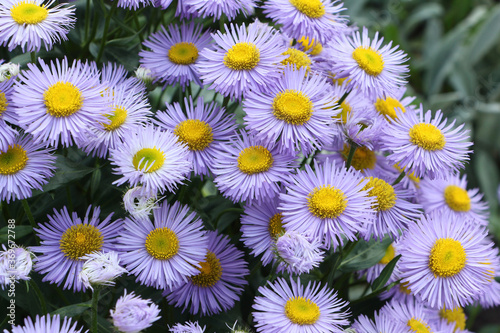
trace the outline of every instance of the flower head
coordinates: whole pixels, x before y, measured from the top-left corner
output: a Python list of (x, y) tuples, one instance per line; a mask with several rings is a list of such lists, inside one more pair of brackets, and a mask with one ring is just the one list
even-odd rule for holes
[(29, 275), (32, 269), (33, 263), (35, 256), (31, 251), (18, 246), (6, 248), (4, 244), (2, 244), (3, 251), (0, 251), (0, 288), (4, 289), (4, 286), (22, 280), (28, 280), (30, 279)]
[(176, 333), (201, 333), (205, 332), (205, 327), (206, 326), (202, 327), (197, 323), (199, 322), (189, 322), (189, 321), (183, 324), (179, 323), (169, 328), (169, 332)]
[[(61, 323), (59, 315), (52, 316), (46, 315), (39, 317), (37, 314), (35, 321), (28, 317), (24, 319), (24, 326), (13, 326), (10, 333), (78, 333), (82, 332), (82, 329), (77, 329), (77, 325), (76, 321), (72, 326), (72, 318), (68, 317), (63, 317), (63, 322)], [(5, 330), (4, 333), (9, 333), (9, 331)]]
[(7, 80), (18, 75), (20, 70), (20, 66), (21, 65), (12, 63), (8, 62), (10, 63), (5, 63), (0, 65), (0, 82), (6, 81)]
[(223, 14), (231, 21), (235, 18), (238, 13), (243, 13), (244, 15), (252, 13), (257, 0), (250, 0), (246, 1), (240, 0), (227, 0), (223, 1), (215, 0), (182, 0), (189, 9), (189, 12), (198, 14), (204, 18), (209, 17), (213, 17), (214, 22), (220, 19)]
[(93, 290), (92, 285), (97, 285), (112, 286), (115, 284), (114, 280), (123, 273), (127, 273), (127, 270), (120, 266), (120, 260), (118, 257), (118, 253), (113, 251), (107, 252), (94, 252), (81, 257), (80, 259), (85, 261), (79, 274), (79, 277), (82, 281), (84, 286)]
[(324, 260), (324, 252), (321, 248), (322, 244), (319, 240), (294, 231), (287, 231), (276, 240), (276, 253), (277, 259), (280, 263), (277, 269), (279, 271), (287, 271), (291, 274), (295, 274), (299, 275), (303, 273), (307, 273), (312, 269), (319, 266), (319, 264)]
[(123, 202), (125, 210), (135, 218), (144, 218), (148, 217), (152, 209), (158, 208), (156, 192), (144, 193), (141, 186), (136, 186), (136, 187), (129, 189), (125, 194), (123, 198)]
[(143, 299), (137, 296), (132, 291), (129, 295), (125, 289), (124, 295), (117, 300), (114, 310), (110, 310), (110, 314), (113, 325), (121, 332), (128, 333), (137, 333), (151, 326), (153, 323), (162, 317), (159, 316), (160, 310), (156, 304), (152, 303), (152, 301)]

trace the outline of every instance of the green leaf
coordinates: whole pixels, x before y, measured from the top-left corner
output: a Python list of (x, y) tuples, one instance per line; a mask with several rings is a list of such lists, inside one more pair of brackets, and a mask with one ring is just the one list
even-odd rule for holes
[(358, 242), (355, 247), (349, 255), (342, 262), (338, 268), (344, 272), (348, 272), (360, 270), (368, 268), (373, 266), (379, 262), (384, 256), (387, 248), (393, 241), (389, 238), (385, 238), (381, 241), (375, 240), (370, 240), (369, 242), (363, 241)]
[[(28, 235), (32, 233), (32, 227), (27, 225), (23, 225), (19, 226), (16, 226), (15, 229), (8, 229), (8, 227), (7, 226), (0, 229), (0, 243), (7, 243), (9, 236), (8, 238), (9, 233), (8, 230), (13, 230), (14, 232), (10, 232), (11, 237), (10, 238), (11, 240), (15, 241), (19, 239), (24, 236)], [(13, 240), (12, 235), (16, 236)]]
[(67, 158), (61, 155), (57, 155), (56, 165), (57, 169), (54, 176), (50, 180), (48, 184), (43, 187), (43, 191), (48, 191), (53, 190), (65, 185), (71, 181), (79, 179), (88, 174), (92, 172), (95, 169), (93, 168), (82, 165), (82, 163), (78, 163), (74, 162)]
[(379, 289), (385, 286), (392, 274), (396, 264), (401, 257), (401, 255), (399, 255), (394, 258), (385, 266), (380, 275), (376, 278), (372, 284), (372, 288), (373, 292), (375, 292)]
[(403, 34), (408, 35), (416, 27), (422, 22), (430, 19), (434, 17), (438, 17), (443, 16), (444, 10), (441, 4), (435, 3), (424, 3), (413, 10), (411, 15), (406, 19), (403, 28)]
[(499, 181), (499, 175), (495, 160), (494, 159), (489, 152), (481, 150), (477, 150), (474, 159), (474, 167), (477, 179), (479, 180), (480, 188), (484, 193), (485, 197), (489, 204), (491, 210), (495, 212), (498, 206), (497, 192), (497, 188)]
[(52, 312), (51, 315), (59, 315), (63, 316), (72, 317), (77, 316), (81, 314), (85, 311), (91, 308), (91, 301), (87, 301), (87, 302), (80, 303), (62, 307)]
[(472, 41), (468, 47), (465, 53), (465, 59), (471, 64), (476, 64), (480, 60), (481, 60), (486, 53), (495, 46), (498, 45), (500, 33), (500, 5), (496, 5), (491, 11), (491, 13), (487, 20), (482, 24), (478, 32), (473, 36)]

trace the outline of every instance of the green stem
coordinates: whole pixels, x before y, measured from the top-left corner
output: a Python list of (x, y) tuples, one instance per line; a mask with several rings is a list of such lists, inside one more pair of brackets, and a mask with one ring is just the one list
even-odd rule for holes
[(70, 188), (69, 186), (66, 186), (66, 192), (68, 203), (68, 207), (70, 211), (73, 211), (73, 205), (71, 197)]
[(347, 160), (346, 165), (346, 169), (349, 169), (351, 165), (353, 157), (355, 152), (358, 147), (358, 145), (356, 143), (352, 142), (350, 146), (349, 154)]
[(33, 279), (29, 279), (29, 284), (34, 291), (37, 296), (41, 306), (42, 312), (42, 314), (48, 314), (45, 300), (41, 292), (41, 291), (36, 283)]
[(32, 51), (34, 52), (31, 52), (31, 63), (36, 64), (37, 61), (36, 56), (36, 51)]
[(92, 296), (92, 303), (91, 322), (91, 332), (94, 333), (98, 333), (97, 316), (97, 310), (98, 306), (99, 294), (100, 290), (98, 286), (95, 286), (94, 289)]
[(26, 199), (22, 199), (22, 204), (29, 221), (32, 227), (35, 228), (37, 227), (37, 225), (34, 219), (30, 208), (28, 203)]
[[(139, 31), (141, 30), (139, 21), (138, 16), (136, 12), (137, 11), (133, 11), (134, 20), (136, 27), (137, 31)], [(143, 33), (139, 33), (139, 38), (141, 42), (141, 47), (144, 40), (142, 34)]]
[(91, 0), (87, 0), (86, 3), (85, 20), (84, 41), (87, 41), (89, 33), (90, 23), (90, 4)]
[(405, 176), (405, 171), (403, 170), (395, 181), (393, 182), (392, 186), (393, 186), (399, 183)]
[(111, 19), (113, 15), (115, 10), (116, 10), (118, 1), (113, 1), (113, 4), (111, 8), (106, 17), (106, 19), (102, 37), (101, 44), (96, 60), (96, 63), (99, 63), (102, 57), (107, 39), (107, 36)]
[(227, 97), (224, 97), (223, 101), (223, 105), (221, 106), (227, 109), (227, 105), (229, 104), (230, 98), (228, 95)]
[(350, 94), (351, 90), (350, 90), (345, 93), (344, 94), (337, 103), (338, 103), (339, 107), (341, 105), (348, 96)]

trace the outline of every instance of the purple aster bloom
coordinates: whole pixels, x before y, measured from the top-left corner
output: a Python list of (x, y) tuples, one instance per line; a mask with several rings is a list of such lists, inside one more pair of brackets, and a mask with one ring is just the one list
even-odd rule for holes
[(486, 286), (493, 277), (493, 264), (495, 260), (495, 253), (492, 248), (493, 244), (485, 239), (487, 232), (481, 225), (465, 219), (458, 219), (448, 211), (436, 211), (423, 217), (418, 223), (408, 225), (408, 231), (404, 233), (398, 247), (399, 251), (402, 256), (399, 263), (402, 281), (408, 283), (412, 293), (420, 300), (432, 307), (440, 308), (444, 307), (449, 308), (471, 304), (476, 295), (484, 292)]
[(253, 306), (254, 312), (252, 313), (258, 332), (275, 333), (283, 332), (300, 333), (322, 333), (326, 332), (343, 333), (341, 326), (348, 325), (349, 311), (345, 308), (349, 303), (338, 298), (336, 292), (325, 285), (322, 289), (320, 284), (316, 282), (310, 282), (304, 287), (299, 280), (290, 279), (290, 284), (282, 277), (264, 287), (259, 287), (258, 292), (263, 296), (257, 296)]
[(46, 274), (42, 281), (49, 281), (60, 285), (64, 282), (63, 290), (72, 288), (74, 292), (86, 289), (81, 280), (78, 276), (85, 261), (81, 257), (96, 251), (111, 251), (115, 249), (116, 243), (115, 239), (122, 230), (122, 219), (111, 222), (113, 212), (103, 220), (99, 219), (100, 207), (94, 207), (91, 214), (92, 206), (89, 206), (83, 219), (74, 212), (70, 215), (65, 206), (59, 213), (55, 208), (53, 216), (48, 215), (49, 222), (39, 224), (39, 227), (34, 229), (41, 241), (39, 246), (30, 247), (33, 252), (40, 253), (34, 270), (42, 274)]
[(211, 44), (212, 39), (208, 31), (202, 32), (203, 25), (191, 22), (178, 25), (169, 25), (167, 30), (162, 26), (162, 31), (153, 34), (142, 44), (151, 50), (143, 50), (139, 53), (141, 66), (150, 69), (156, 80), (163, 82), (165, 86), (179, 83), (184, 89), (191, 80), (201, 86), (202, 84), (198, 72), (194, 69), (198, 61), (200, 51), (207, 47)]
[(293, 171), (297, 164), (296, 157), (293, 152), (280, 152), (279, 147), (271, 142), (265, 142), (248, 135), (245, 131), (239, 131), (240, 135), (231, 138), (230, 143), (224, 144), (220, 144), (220, 148), (215, 153), (213, 157), (215, 161), (213, 169), (215, 176), (214, 182), (225, 197), (230, 198), (233, 202), (246, 201), (250, 203), (254, 200), (261, 202), (275, 196), (281, 190), (277, 182), (285, 182)]
[(5, 151), (0, 150), (0, 199), (8, 203), (12, 200), (29, 198), (32, 194), (32, 189), (42, 190), (42, 186), (48, 182), (48, 178), (52, 177), (55, 169), (55, 163), (56, 157), (51, 154), (52, 150), (45, 148), (43, 144), (35, 142), (31, 135), (18, 135), (10, 144)]
[[(24, 326), (13, 326), (11, 329), (11, 333), (78, 333), (82, 332), (82, 329), (77, 329), (77, 325), (76, 321), (72, 326), (72, 318), (68, 317), (63, 317), (63, 322), (61, 323), (59, 315), (52, 316), (46, 315), (39, 317), (37, 314), (35, 321), (28, 317), (24, 319)], [(4, 330), (4, 333), (9, 333), (9, 330)], [(89, 332), (87, 330), (83, 332)]]
[(305, 165), (305, 170), (298, 171), (296, 175), (292, 175), (287, 188), (287, 193), (280, 194), (281, 203), (279, 208), (282, 212), (284, 226), (287, 231), (294, 230), (301, 233), (310, 232), (312, 237), (317, 237), (323, 241), (327, 249), (343, 244), (343, 236), (350, 240), (356, 240), (356, 233), (364, 231), (366, 226), (372, 221), (374, 212), (371, 206), (374, 202), (368, 196), (368, 191), (362, 189), (368, 181), (362, 179), (360, 173), (351, 167), (348, 171), (343, 165), (336, 165), (328, 160), (322, 165), (314, 164), (314, 171), (309, 165)]
[(10, 52), (17, 46), (21, 46), (22, 52), (36, 52), (40, 50), (43, 43), (47, 51), (52, 49), (54, 43), (59, 43), (63, 40), (67, 40), (67, 35), (69, 31), (73, 27), (76, 20), (74, 15), (75, 7), (64, 4), (56, 4), (54, 7), (55, 0), (3, 0), (0, 4), (0, 45), (7, 46)]
[(343, 3), (337, 0), (333, 1), (327, 0), (270, 0), (263, 5), (264, 13), (278, 25), (282, 25), (281, 29), (288, 35), (293, 38), (298, 40), (305, 36), (317, 40), (321, 43), (325, 43), (331, 39), (340, 35), (347, 29), (348, 18), (344, 15), (339, 14), (347, 8), (343, 8)]
[(149, 117), (153, 115), (146, 95), (138, 90), (136, 86), (134, 87), (133, 83), (123, 83), (113, 88), (109, 95), (108, 106), (112, 113), (106, 115), (107, 121), (102, 124), (103, 128), (94, 127), (84, 138), (78, 140), (78, 144), (83, 150), (89, 154), (96, 155), (101, 158), (107, 157), (109, 149), (115, 149), (122, 145), (124, 141), (128, 140), (128, 133), (136, 131), (144, 127), (148, 121)]
[(267, 29), (251, 24), (248, 27), (244, 25), (238, 26), (225, 26), (226, 34), (219, 32), (211, 35), (216, 42), (212, 47), (203, 49), (200, 53), (200, 59), (196, 66), (204, 84), (225, 96), (238, 100), (250, 90), (262, 86), (266, 86), (280, 75), (278, 63), (285, 58), (282, 54), (287, 49), (282, 38), (278, 32), (269, 26)]
[(205, 326), (201, 327), (198, 323), (199, 322), (189, 322), (189, 321), (183, 324), (179, 323), (169, 328), (169, 332), (176, 333), (204, 333), (205, 331)]
[(116, 166), (114, 173), (123, 176), (112, 184), (120, 185), (128, 181), (131, 186), (142, 185), (143, 193), (147, 194), (153, 192), (158, 192), (163, 193), (165, 190), (172, 191), (177, 188), (177, 185), (183, 182), (192, 169), (187, 147), (177, 142), (177, 138), (172, 132), (168, 131), (163, 132), (151, 125), (147, 125), (146, 127), (138, 128), (132, 132), (128, 132), (128, 137), (123, 143), (114, 149), (110, 149), (110, 160), (112, 164)]
[(148, 299), (143, 299), (137, 296), (132, 291), (129, 295), (125, 289), (124, 295), (117, 300), (114, 310), (110, 310), (110, 314), (112, 322), (115, 328), (124, 333), (137, 333), (151, 326), (153, 322), (157, 321), (162, 316), (159, 316), (160, 310), (157, 305)]
[(361, 315), (356, 319), (352, 325), (352, 328), (356, 330), (357, 333), (399, 333), (409, 332), (408, 327), (403, 323), (392, 320), (392, 318), (378, 314), (375, 312), (373, 320), (370, 320), (366, 315)]
[(445, 309), (447, 308), (439, 309), (428, 309), (430, 317), (436, 322), (443, 322), (444, 326), (452, 326), (452, 332), (457, 333), (472, 333), (465, 329), (467, 317), (466, 316), (463, 307), (456, 307), (452, 309)]
[(356, 87), (365, 93), (377, 95), (381, 95), (385, 92), (389, 92), (406, 83), (405, 78), (408, 71), (408, 66), (402, 64), (407, 61), (406, 54), (401, 50), (397, 50), (398, 46), (392, 47), (392, 40), (388, 45), (382, 46), (383, 38), (379, 38), (378, 31), (372, 40), (368, 36), (368, 29), (364, 28), (361, 36), (358, 30), (351, 36), (342, 35), (331, 43), (329, 51), (332, 62), (331, 71), (336, 74), (336, 78), (349, 78), (347, 85), (352, 88)]
[(277, 272), (286, 271), (290, 274), (294, 274), (299, 275), (303, 273), (307, 273), (312, 269), (319, 266), (319, 264), (323, 261), (325, 252), (321, 249), (322, 245), (319, 239), (312, 237), (307, 234), (303, 234), (293, 231), (287, 231), (276, 239), (276, 257), (280, 264), (277, 268)]
[(256, 4), (256, 0), (226, 0), (222, 1), (218, 0), (182, 0), (188, 8), (190, 12), (197, 13), (204, 18), (213, 17), (214, 22), (220, 19), (223, 14), (231, 21), (235, 18), (237, 14), (241, 12), (245, 15), (253, 13), (254, 7)]
[(332, 118), (340, 112), (336, 109), (334, 101), (330, 95), (331, 87), (322, 76), (315, 74), (306, 74), (306, 68), (296, 70), (288, 66), (276, 80), (269, 80), (270, 84), (265, 89), (252, 91), (247, 94), (243, 103), (243, 108), (246, 113), (244, 118), (246, 127), (260, 139), (272, 142), (279, 142), (280, 150), (287, 151), (302, 149), (306, 156), (315, 148), (319, 148), (333, 140), (332, 132), (329, 125), (333, 122)]
[(137, 10), (140, 6), (144, 6), (145, 7), (154, 4), (154, 0), (112, 0), (114, 1), (118, 1), (117, 7), (126, 8), (134, 10)]
[(174, 290), (167, 288), (164, 294), (170, 303), (178, 307), (183, 307), (183, 311), (189, 307), (190, 314), (198, 314), (202, 316), (216, 314), (231, 309), (239, 299), (244, 287), (247, 283), (244, 277), (250, 273), (247, 268), (247, 264), (243, 259), (243, 253), (230, 243), (227, 236), (220, 235), (215, 231), (207, 231), (208, 241), (208, 248), (206, 252), (205, 260), (200, 262), (199, 273), (190, 277), (186, 283)]
[(278, 211), (279, 195), (275, 196), (266, 200), (261, 203), (253, 202), (244, 206), (244, 213), (241, 217), (241, 224), (242, 240), (246, 247), (252, 250), (251, 254), (255, 256), (262, 254), (262, 261), (263, 265), (269, 264), (274, 258), (273, 248), (277, 237), (285, 231), (283, 227), (282, 217), (282, 213)]
[(379, 317), (384, 317), (399, 324), (405, 325), (409, 332), (425, 332), (448, 333), (453, 333), (453, 328), (451, 332), (443, 331), (437, 329), (438, 322), (435, 321), (423, 304), (413, 299), (406, 302), (391, 301), (379, 310)]
[(444, 210), (450, 212), (457, 219), (473, 220), (475, 223), (479, 223), (487, 227), (489, 216), (488, 204), (482, 200), (483, 196), (480, 192), (478, 188), (467, 190), (467, 182), (466, 175), (461, 176), (458, 174), (447, 174), (444, 178), (428, 179), (423, 179), (420, 183), (418, 194), (418, 198), (426, 213), (430, 213), (437, 210)]
[(137, 277), (137, 281), (144, 285), (151, 286), (158, 289), (173, 288), (184, 283), (188, 282), (188, 277), (199, 272), (199, 264), (205, 257), (206, 253), (207, 239), (204, 234), (202, 221), (192, 212), (190, 213), (188, 207), (176, 202), (171, 206), (164, 204), (153, 211), (154, 221), (150, 221), (149, 217), (131, 218), (125, 218), (125, 229), (118, 239), (118, 247), (122, 252), (120, 256), (124, 265), (129, 272)]
[(473, 144), (467, 141), (469, 131), (463, 129), (464, 123), (454, 129), (455, 121), (448, 125), (439, 109), (433, 118), (430, 110), (424, 114), (420, 105), (420, 111), (414, 112), (397, 113), (399, 117), (383, 128), (381, 137), (383, 148), (393, 152), (387, 157), (391, 164), (397, 164), (407, 172), (413, 172), (416, 177), (427, 176), (432, 179), (458, 171), (468, 159), (469, 147)]
[[(129, 72), (125, 68), (124, 66), (119, 64), (109, 62), (103, 65), (102, 69), (100, 72), (101, 83), (109, 89), (106, 90), (112, 90), (117, 88), (120, 86), (124, 86), (131, 91), (131, 94), (146, 94), (145, 86), (143, 82), (139, 79), (135, 77), (128, 77)], [(91, 66), (94, 67), (95, 72), (99, 73), (96, 63), (91, 63)]]
[(195, 175), (209, 175), (215, 162), (214, 156), (221, 153), (221, 146), (216, 143), (226, 142), (233, 135), (236, 128), (236, 124), (233, 116), (225, 113), (225, 109), (218, 107), (216, 103), (204, 104), (203, 97), (198, 98), (196, 107), (190, 95), (189, 100), (185, 98), (183, 107), (177, 102), (167, 106), (166, 112), (159, 112), (155, 115), (158, 120), (153, 120), (161, 129), (165, 129), (174, 133), (177, 137), (179, 142), (186, 144), (189, 150), (189, 155), (193, 163), (193, 170)]
[(35, 64), (28, 64), (29, 69), (24, 71), (18, 76), (20, 80), (16, 84), (12, 99), (19, 125), (27, 132), (33, 135), (37, 140), (56, 147), (60, 143), (66, 147), (72, 145), (73, 141), (82, 138), (95, 127), (102, 128), (109, 120), (105, 115), (111, 112), (105, 106), (106, 98), (102, 96), (103, 89), (95, 72), (88, 64), (75, 60), (70, 68), (66, 57), (62, 61), (57, 60), (48, 65), (40, 58), (39, 61), (42, 71)]
[(16, 125), (17, 121), (13, 113), (12, 100), (13, 85), (16, 79), (12, 78), (7, 80), (0, 82), (0, 151), (6, 151), (8, 147), (15, 139), (15, 138), (19, 133), (8, 124), (8, 123)]

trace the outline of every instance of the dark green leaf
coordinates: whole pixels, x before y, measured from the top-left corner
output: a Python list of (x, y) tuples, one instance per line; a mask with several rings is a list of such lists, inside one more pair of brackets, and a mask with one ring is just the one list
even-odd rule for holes
[(67, 158), (61, 155), (57, 156), (56, 166), (57, 168), (54, 176), (50, 180), (43, 188), (44, 191), (48, 191), (53, 190), (65, 185), (71, 181), (79, 179), (88, 174), (92, 172), (95, 169), (93, 168), (82, 165), (82, 163), (78, 163), (74, 162)]
[(398, 255), (389, 262), (384, 268), (379, 276), (375, 280), (372, 284), (372, 289), (374, 292), (383, 287), (388, 281), (391, 276), (396, 264), (400, 258), (401, 256), (402, 255)]
[(91, 308), (91, 301), (62, 307), (52, 312), (51, 315), (59, 315), (63, 316), (72, 317), (77, 316), (81, 314), (85, 311)]
[(360, 270), (368, 268), (378, 263), (383, 257), (387, 248), (393, 241), (389, 238), (385, 238), (381, 241), (375, 240), (368, 241), (370, 242), (362, 241), (358, 242), (355, 247), (349, 255), (342, 262), (338, 268), (344, 272), (348, 272)]
[[(14, 233), (11, 231), (10, 234), (11, 235), (10, 239), (14, 241), (18, 240), (22, 237), (32, 233), (32, 226), (23, 225), (21, 226), (16, 226), (15, 229), (9, 229), (7, 227), (7, 226), (1, 229), (0, 230), (0, 243), (7, 243), (9, 232), (7, 231), (9, 230), (13, 230), (15, 232)], [(13, 240), (12, 235), (16, 236)]]
[(500, 37), (500, 5), (496, 5), (494, 9), (491, 10), (491, 13), (487, 20), (483, 23), (479, 31), (475, 35), (467, 49), (465, 54), (465, 58), (470, 64), (474, 64), (481, 60), (486, 53), (493, 47), (499, 43)]

